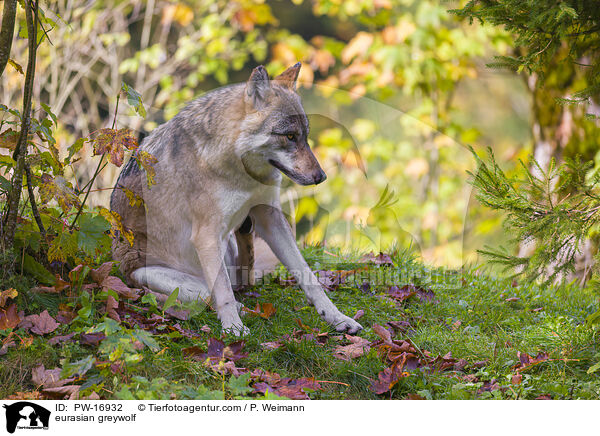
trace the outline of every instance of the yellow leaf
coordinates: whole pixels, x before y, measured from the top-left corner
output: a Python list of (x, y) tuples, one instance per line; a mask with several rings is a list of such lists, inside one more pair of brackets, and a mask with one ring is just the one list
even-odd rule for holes
[(17, 297), (18, 293), (14, 288), (10, 288), (1, 292), (0, 293), (0, 307), (4, 307), (8, 299), (13, 299)]
[(362, 54), (365, 54), (373, 42), (374, 38), (372, 34), (365, 32), (359, 32), (348, 44), (342, 51), (341, 56), (341, 60), (346, 64), (350, 62), (353, 58)]
[(175, 21), (182, 26), (186, 26), (190, 24), (194, 18), (194, 14), (192, 9), (188, 6), (179, 2), (178, 4), (171, 4), (164, 7), (162, 11), (161, 24), (166, 25), (173, 21)]
[(24, 75), (23, 67), (12, 59), (9, 58), (8, 61), (9, 64), (17, 71), (22, 75)]
[(8, 129), (0, 134), (0, 148), (6, 148), (12, 150), (14, 150), (18, 141), (19, 133), (11, 129)]

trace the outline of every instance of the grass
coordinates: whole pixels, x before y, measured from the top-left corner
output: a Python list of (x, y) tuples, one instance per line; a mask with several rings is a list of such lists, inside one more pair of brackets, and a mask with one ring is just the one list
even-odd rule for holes
[[(405, 334), (399, 333), (395, 339), (409, 339), (421, 350), (428, 350), (434, 357), (451, 352), (454, 359), (466, 359), (469, 364), (464, 371), (412, 371), (410, 376), (403, 378), (386, 394), (378, 395), (370, 390), (371, 383), (387, 365), (374, 349), (365, 355), (345, 362), (332, 355), (339, 335), (320, 319), (313, 308), (306, 304), (302, 291), (297, 286), (282, 286), (274, 277), (252, 290), (261, 296), (241, 295), (237, 298), (251, 309), (257, 304), (271, 303), (278, 311), (268, 319), (248, 315), (243, 318), (252, 333), (245, 340), (246, 358), (236, 362), (237, 367), (259, 368), (292, 378), (311, 377), (321, 381), (323, 389), (309, 393), (312, 399), (404, 399), (410, 394), (429, 399), (532, 399), (542, 396), (558, 399), (600, 399), (600, 382), (596, 374), (586, 373), (590, 367), (600, 361), (597, 331), (584, 325), (586, 317), (598, 309), (598, 294), (572, 285), (549, 287), (518, 283), (490, 275), (476, 269), (457, 271), (427, 267), (411, 258), (406, 252), (392, 255), (394, 266), (369, 265), (336, 289), (327, 293), (340, 310), (352, 317), (359, 309), (365, 312), (360, 321), (365, 328), (360, 335), (372, 341), (379, 339), (372, 329), (375, 324), (383, 325), (391, 321), (407, 321), (411, 327)], [(194, 340), (173, 333), (153, 336), (161, 351), (153, 351), (147, 347), (141, 352), (142, 360), (114, 377), (88, 375), (88, 386), (95, 385), (102, 398), (115, 398), (124, 385), (137, 397), (152, 395), (157, 398), (186, 398), (186, 392), (197, 392), (200, 386), (208, 392), (221, 392), (225, 398), (238, 397), (226, 387), (226, 377), (184, 355), (183, 349), (195, 345), (206, 348), (207, 332)], [(31, 369), (42, 362), (48, 369), (92, 355), (102, 361), (99, 350), (76, 342), (50, 347), (46, 337), (35, 336), (32, 345), (12, 347), (0, 360), (0, 398), (37, 389), (31, 382)], [(322, 249), (309, 247), (303, 253), (313, 269), (357, 269), (366, 267), (356, 256), (323, 254)], [(262, 343), (280, 340), (299, 327), (298, 320), (319, 332), (329, 332), (329, 339), (324, 345), (311, 341), (282, 341), (284, 345), (274, 350), (265, 350)], [(399, 305), (385, 293), (390, 285), (401, 286), (410, 283), (435, 291), (434, 302), (421, 302), (415, 297)], [(19, 307), (27, 307), (27, 313), (38, 313), (46, 307), (54, 316), (63, 297), (41, 297), (23, 291), (19, 297)], [(217, 336), (220, 329), (216, 314), (208, 310), (197, 310), (189, 320), (179, 322), (182, 327), (196, 331), (207, 324)], [(523, 370), (520, 382), (513, 379), (516, 372), (512, 367), (519, 363), (518, 352), (534, 356), (539, 352), (548, 353), (549, 359)], [(51, 335), (67, 333), (68, 329), (90, 330), (104, 319), (97, 304), (87, 322), (63, 325)], [(377, 274), (386, 276), (387, 282), (373, 279)], [(371, 278), (367, 289), (361, 276)], [(471, 364), (484, 361), (477, 369)], [(484, 389), (495, 383), (495, 390)], [(236, 339), (228, 336), (226, 343)]]

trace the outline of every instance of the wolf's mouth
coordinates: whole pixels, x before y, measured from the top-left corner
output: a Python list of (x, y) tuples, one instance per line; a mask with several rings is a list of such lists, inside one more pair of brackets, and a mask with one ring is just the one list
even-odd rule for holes
[(290, 174), (290, 172), (288, 169), (278, 162), (272, 159), (269, 159), (268, 162), (273, 166), (285, 174), (289, 177), (293, 178), (292, 174)]
[(293, 181), (299, 184), (304, 185), (309, 185), (313, 184), (313, 182), (301, 174), (299, 174), (288, 169), (278, 162), (272, 159), (269, 159), (268, 162), (287, 176)]

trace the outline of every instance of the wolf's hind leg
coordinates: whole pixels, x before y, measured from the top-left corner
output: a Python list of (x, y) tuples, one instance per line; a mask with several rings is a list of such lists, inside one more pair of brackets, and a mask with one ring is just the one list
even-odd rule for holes
[(134, 270), (131, 274), (131, 276), (138, 286), (144, 285), (157, 292), (169, 295), (177, 288), (179, 288), (178, 299), (183, 302), (187, 302), (199, 300), (209, 303), (211, 295), (210, 291), (202, 279), (199, 277), (170, 268), (162, 266), (148, 266)]

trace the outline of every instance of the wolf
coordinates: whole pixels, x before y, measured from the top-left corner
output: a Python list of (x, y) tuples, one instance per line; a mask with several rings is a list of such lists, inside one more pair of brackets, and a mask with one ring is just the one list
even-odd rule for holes
[[(240, 285), (240, 270), (252, 275), (253, 241), (264, 241), (277, 258), (290, 272), (320, 316), (338, 331), (354, 334), (363, 328), (359, 323), (339, 311), (326, 294), (300, 252), (279, 202), (282, 173), (300, 185), (317, 185), (327, 178), (308, 144), (309, 124), (295, 86), (302, 64), (298, 63), (271, 80), (263, 66), (254, 68), (247, 82), (217, 89), (194, 100), (172, 119), (157, 128), (143, 140), (137, 152), (146, 151), (156, 158), (154, 184), (148, 188), (144, 171), (133, 158), (123, 167), (111, 197), (111, 209), (121, 216), (122, 224), (134, 234), (133, 246), (120, 238), (113, 239), (113, 256), (130, 286), (144, 286), (166, 295), (179, 288), (178, 298), (183, 301), (203, 300), (215, 309), (224, 330), (237, 335), (249, 334), (240, 317), (240, 304), (235, 301), (234, 288)], [(122, 187), (143, 198), (143, 206), (131, 206)]]

